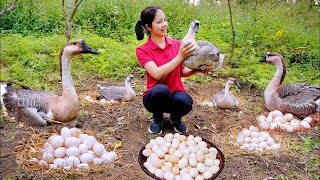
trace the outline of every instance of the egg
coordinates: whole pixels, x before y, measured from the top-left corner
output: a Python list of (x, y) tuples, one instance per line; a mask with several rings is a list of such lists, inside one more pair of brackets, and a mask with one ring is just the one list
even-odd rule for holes
[(40, 166), (47, 167), (48, 165), (48, 163), (44, 160), (39, 160), (39, 162), (38, 162)]
[(67, 166), (73, 166), (77, 167), (80, 163), (80, 162), (79, 158), (78, 158), (74, 156), (70, 156), (65, 159), (66, 165)]
[(152, 166), (148, 168), (149, 169), (147, 170), (153, 174), (155, 174), (155, 171), (158, 169)]
[(215, 164), (213, 159), (206, 159), (204, 163), (207, 167), (215, 166), (213, 165)]
[(48, 163), (52, 163), (53, 162), (55, 158), (53, 153), (50, 153), (44, 152), (42, 156), (42, 160), (46, 161)]
[(180, 134), (178, 133), (176, 133), (172, 136), (176, 139), (178, 139), (180, 136)]
[(175, 175), (179, 175), (180, 173), (180, 169), (178, 167), (174, 166), (173, 168), (172, 166), (172, 173)]
[(152, 150), (148, 149), (144, 149), (142, 152), (142, 154), (146, 157), (150, 157), (150, 156), (152, 152)]
[(164, 174), (166, 172), (171, 172), (172, 171), (172, 167), (165, 165), (164, 165), (159, 169), (163, 170)]
[(294, 118), (292, 114), (290, 113), (286, 114), (283, 116), (283, 117), (286, 122), (288, 122), (292, 120)]
[(86, 134), (80, 134), (79, 137), (80, 143), (83, 143), (84, 139), (85, 139), (90, 136)]
[(201, 173), (204, 173), (207, 169), (207, 168), (204, 163), (198, 163), (196, 166), (197, 170)]
[(259, 127), (264, 130), (266, 130), (270, 128), (270, 124), (266, 122), (261, 122), (260, 124), (259, 122)]
[(158, 159), (154, 159), (152, 163), (154, 167), (156, 167), (158, 169), (162, 167), (164, 163), (163, 162), (162, 160)]
[(266, 117), (264, 115), (260, 115), (255, 119), (260, 123), (266, 122)]
[(194, 178), (198, 176), (199, 174), (199, 170), (198, 172), (197, 168), (191, 168), (188, 173), (189, 173), (190, 176)]
[(164, 178), (164, 173), (161, 169), (158, 169), (155, 171), (155, 175), (160, 178)]
[(244, 139), (244, 143), (250, 143), (251, 141), (251, 137), (245, 137)]
[(166, 141), (165, 141), (163, 137), (158, 137), (154, 140), (156, 141), (158, 145), (162, 145), (165, 144)]
[(84, 144), (80, 144), (78, 148), (81, 154), (83, 154), (87, 152), (88, 152), (88, 147)]
[(211, 173), (212, 172), (214, 174), (215, 174), (220, 170), (219, 167), (220, 166), (215, 166), (217, 165), (214, 166), (209, 169)]
[(219, 166), (220, 164), (220, 160), (219, 159), (215, 159), (214, 162), (215, 166)]
[(311, 128), (311, 126), (305, 121), (300, 121), (300, 126), (307, 129)]
[(271, 146), (273, 143), (274, 145), (274, 141), (270, 136), (267, 140), (267, 144)]
[(71, 136), (79, 138), (81, 133), (82, 133), (80, 129), (76, 128), (71, 128), (70, 130)]
[(43, 146), (43, 151), (50, 153), (54, 153), (55, 150), (53, 146), (48, 142), (46, 142)]
[(83, 144), (87, 145), (88, 149), (92, 149), (92, 148), (97, 141), (95, 138), (96, 137), (90, 136), (86, 137), (83, 141)]
[(280, 144), (277, 144), (275, 143), (271, 145), (271, 148), (274, 150), (276, 150), (280, 149)]
[(243, 137), (248, 137), (252, 134), (251, 133), (249, 130), (245, 129), (242, 134), (245, 136)]
[(63, 165), (65, 161), (65, 159), (63, 158), (56, 158), (53, 162), (53, 164), (57, 166), (58, 167), (63, 167)]
[(196, 180), (204, 180), (204, 177), (202, 175), (198, 175), (195, 179)]
[(99, 165), (102, 164), (102, 160), (99, 158), (94, 158), (92, 163), (95, 165)]
[(170, 155), (169, 158), (169, 162), (171, 162), (173, 164), (177, 164), (179, 162), (180, 158), (178, 156), (174, 155)]
[(312, 118), (311, 117), (307, 117), (302, 120), (306, 122), (309, 124), (312, 122)]
[(171, 142), (173, 138), (173, 134), (169, 133), (164, 136), (164, 140), (168, 142)]
[(65, 139), (65, 145), (68, 147), (78, 147), (80, 144), (80, 140), (78, 138), (74, 137), (69, 137)]
[(156, 155), (160, 158), (164, 158), (165, 154), (165, 152), (161, 149), (157, 149), (155, 152)]
[(181, 158), (178, 163), (178, 167), (181, 169), (187, 166), (188, 164), (188, 159), (184, 158)]
[(192, 180), (193, 179), (190, 174), (186, 173), (182, 173), (184, 174), (181, 174), (181, 178), (184, 180)]
[(89, 163), (88, 164), (92, 162), (94, 157), (91, 153), (85, 153), (81, 155), (80, 158), (81, 162), (85, 163)]
[(267, 145), (267, 143), (266, 142), (262, 142), (258, 144), (259, 148), (265, 149)]
[(63, 146), (64, 142), (64, 138), (62, 136), (54, 135), (52, 136), (48, 139), (50, 144), (51, 144), (53, 148), (57, 148)]
[(57, 169), (58, 167), (57, 166), (53, 164), (49, 164), (49, 169)]
[(86, 170), (90, 170), (90, 166), (86, 163), (82, 163), (77, 166), (81, 171), (81, 169)]
[(80, 152), (80, 150), (76, 147), (70, 147), (66, 149), (66, 155), (69, 156), (75, 156), (75, 157), (79, 156)]
[(187, 136), (183, 135), (180, 135), (178, 139), (180, 142), (186, 141), (187, 140)]
[(251, 125), (249, 128), (249, 130), (252, 134), (252, 132), (256, 132), (258, 130), (255, 126)]
[(267, 117), (266, 120), (266, 122), (270, 123), (273, 122), (273, 117), (272, 112), (270, 112)]
[(61, 136), (65, 139), (69, 137), (71, 137), (71, 132), (69, 128), (65, 127), (63, 127), (60, 132)]
[(196, 157), (193, 157), (189, 158), (189, 164), (190, 166), (195, 167), (197, 165), (197, 161)]
[(93, 147), (93, 151), (97, 156), (101, 156), (104, 152), (105, 148), (103, 147), (105, 146), (100, 143), (98, 143), (96, 142)]
[(61, 147), (57, 148), (54, 152), (55, 159), (56, 158), (60, 158), (64, 157), (66, 153), (66, 149), (64, 147)]
[(205, 155), (203, 154), (199, 154), (201, 155), (197, 155), (197, 161), (201, 163), (203, 163), (205, 160)]
[(203, 175), (204, 178), (207, 179), (211, 178), (213, 175), (213, 173), (212, 172), (208, 170), (209, 171), (204, 172)]
[(170, 180), (174, 180), (175, 178), (174, 174), (171, 172), (165, 172), (163, 177), (165, 178), (163, 179)]

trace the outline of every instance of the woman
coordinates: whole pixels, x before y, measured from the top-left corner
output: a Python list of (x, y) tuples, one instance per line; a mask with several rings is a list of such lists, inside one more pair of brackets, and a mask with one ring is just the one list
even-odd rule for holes
[[(146, 109), (153, 114), (153, 121), (148, 130), (150, 133), (161, 134), (163, 122), (163, 113), (170, 113), (171, 122), (172, 120), (175, 132), (187, 132), (187, 126), (181, 121), (182, 117), (191, 111), (193, 102), (192, 98), (186, 91), (181, 80), (181, 77), (188, 77), (200, 71), (190, 69), (186, 67), (181, 63), (185, 58), (189, 57), (196, 46), (196, 43), (187, 42), (180, 48), (180, 41), (172, 39), (166, 36), (168, 25), (165, 14), (160, 6), (152, 6), (144, 9), (141, 13), (140, 19), (137, 23), (135, 29), (136, 35), (138, 40), (142, 40), (144, 37), (144, 31), (146, 30), (148, 35), (148, 39), (146, 43), (136, 49), (136, 55), (142, 67), (146, 70), (147, 84), (147, 88), (143, 93), (143, 103)], [(212, 69), (209, 67), (200, 72), (206, 73)]]

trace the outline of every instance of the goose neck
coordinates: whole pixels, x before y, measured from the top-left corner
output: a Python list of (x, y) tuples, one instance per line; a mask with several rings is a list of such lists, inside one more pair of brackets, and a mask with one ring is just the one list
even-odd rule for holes
[(70, 70), (70, 65), (71, 57), (67, 55), (63, 54), (62, 54), (60, 62), (61, 73), (61, 77), (62, 83), (63, 92), (68, 91), (69, 93), (76, 94), (75, 88), (73, 82)]
[(276, 67), (276, 72), (273, 77), (266, 89), (267, 92), (272, 92), (277, 91), (277, 90), (282, 83), (285, 77), (286, 73), (286, 66), (282, 57), (281, 60), (274, 63)]
[(225, 86), (225, 92), (224, 97), (228, 97), (229, 96), (230, 84), (227, 82)]

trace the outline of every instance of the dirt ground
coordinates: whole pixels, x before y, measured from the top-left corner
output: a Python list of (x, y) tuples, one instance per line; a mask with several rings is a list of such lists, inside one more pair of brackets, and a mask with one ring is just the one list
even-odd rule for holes
[[(23, 123), (3, 118), (0, 125), (0, 139), (1, 143), (0, 150), (0, 179), (12, 178), (19, 179), (115, 179), (119, 180), (126, 179), (152, 179), (141, 170), (138, 161), (138, 152), (143, 145), (157, 135), (151, 135), (147, 131), (152, 116), (143, 108), (141, 93), (145, 87), (144, 77), (136, 75), (135, 89), (138, 95), (135, 101), (128, 103), (117, 103), (104, 106), (86, 101), (84, 97), (93, 94), (96, 84), (123, 85), (122, 80), (105, 82), (101, 79), (95, 78), (82, 80), (77, 83), (82, 85), (77, 90), (81, 104), (81, 110), (77, 118), (72, 122), (44, 127), (31, 127)], [(273, 179), (312, 179), (311, 174), (316, 174), (320, 175), (319, 164), (310, 165), (308, 162), (320, 154), (319, 148), (307, 153), (303, 153), (292, 149), (292, 145), (300, 145), (304, 142), (298, 137), (311, 136), (319, 136), (319, 126), (314, 126), (308, 133), (287, 133), (269, 132), (276, 142), (281, 144), (281, 150), (272, 152), (253, 152), (242, 150), (231, 142), (236, 140), (238, 133), (243, 129), (252, 125), (256, 126), (255, 117), (263, 112), (263, 103), (262, 92), (256, 90), (245, 85), (238, 91), (231, 91), (237, 96), (240, 103), (240, 108), (229, 111), (210, 107), (203, 106), (202, 102), (211, 100), (212, 95), (222, 89), (226, 79), (208, 76), (206, 81), (201, 83), (196, 81), (186, 80), (185, 87), (194, 99), (193, 110), (183, 118), (189, 130), (189, 134), (198, 135), (208, 139), (220, 148), (225, 158), (225, 167), (217, 179), (238, 179), (242, 180)], [(27, 166), (22, 166), (18, 159), (21, 158), (21, 151), (25, 151), (33, 137), (55, 132), (59, 132), (63, 126), (70, 127), (78, 127), (85, 132), (89, 132), (94, 135), (99, 136), (106, 146), (122, 141), (122, 146), (115, 151), (119, 154), (117, 160), (98, 171), (93, 170), (89, 173), (75, 174), (64, 172), (56, 172), (45, 170), (33, 170)], [(165, 123), (163, 135), (167, 133), (173, 133), (173, 128), (169, 123)], [(44, 139), (49, 137), (44, 135)]]

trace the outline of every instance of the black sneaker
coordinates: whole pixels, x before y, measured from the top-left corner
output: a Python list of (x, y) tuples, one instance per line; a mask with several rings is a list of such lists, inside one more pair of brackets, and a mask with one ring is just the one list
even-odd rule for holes
[(178, 122), (174, 122), (174, 131), (180, 133), (187, 133), (187, 128), (185, 124), (183, 122), (179, 121)]
[(156, 134), (160, 135), (162, 132), (162, 123), (159, 123), (155, 121), (153, 121), (148, 130), (148, 132), (153, 133), (151, 134)]

